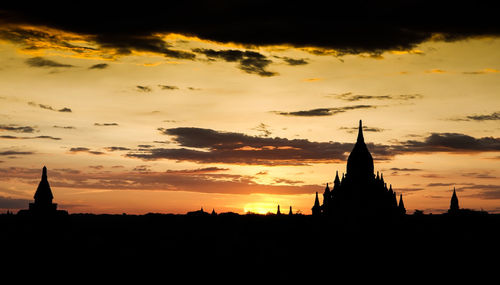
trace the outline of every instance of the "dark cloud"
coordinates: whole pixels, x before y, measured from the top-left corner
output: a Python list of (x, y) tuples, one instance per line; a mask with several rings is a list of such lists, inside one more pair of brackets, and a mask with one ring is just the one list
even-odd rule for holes
[(76, 129), (76, 127), (72, 126), (62, 126), (54, 125), (53, 128), (68, 129)]
[(145, 144), (141, 144), (136, 147), (141, 148), (149, 148), (153, 147), (153, 145)]
[(111, 152), (118, 151), (128, 151), (132, 149), (125, 147), (113, 146), (109, 146), (111, 147), (105, 147), (104, 149)]
[(479, 179), (495, 179), (498, 177), (488, 174), (490, 173), (484, 172), (486, 173), (477, 173), (473, 172), (471, 173), (463, 173), (462, 176), (467, 177), (469, 177)]
[(40, 136), (28, 137), (23, 137), (7, 135), (2, 135), (1, 134), (0, 139), (9, 139), (18, 140), (25, 139), (46, 139), (57, 140), (61, 140), (61, 138), (44, 135)]
[(64, 107), (60, 109), (53, 108), (52, 106), (43, 104), (38, 104), (34, 102), (28, 102), (28, 105), (35, 107), (38, 107), (47, 110), (55, 111), (60, 112), (64, 112), (71, 113), (72, 111), (70, 108)]
[(419, 94), (410, 94), (388, 95), (363, 95), (353, 94), (352, 92), (348, 92), (346, 93), (341, 94), (337, 95), (333, 95), (335, 96), (335, 98), (351, 102), (363, 100), (397, 100), (404, 101), (416, 99), (421, 99), (423, 96)]
[(0, 125), (0, 131), (9, 131), (21, 133), (32, 133), (36, 131), (36, 129), (35, 127), (27, 126), (19, 126), (11, 124), (9, 125)]
[(450, 120), (457, 121), (495, 121), (500, 120), (500, 112), (494, 112), (490, 114), (473, 115), (469, 115), (465, 117), (458, 118), (452, 119)]
[(104, 166), (102, 165), (92, 165), (90, 166), (87, 167), (97, 170), (100, 170), (104, 168)]
[[(372, 1), (354, 2), (346, 1), (335, 4), (335, 11), (342, 11), (332, 17), (332, 11), (319, 3), (312, 3), (308, 5), (292, 5), (287, 1), (218, 1), (216, 6), (213, 2), (200, 1), (156, 3), (153, 10), (150, 5), (119, 6), (101, 7), (96, 10), (93, 5), (82, 6), (62, 14), (55, 4), (23, 5), (19, 8), (4, 9), (3, 23), (10, 23), (46, 26), (88, 35), (102, 48), (114, 48), (126, 55), (133, 50), (155, 52), (171, 57), (193, 59), (194, 55), (188, 52), (174, 50), (156, 33), (177, 33), (196, 36), (205, 39), (225, 43), (234, 43), (253, 46), (259, 46), (283, 44), (296, 47), (316, 47), (316, 51), (328, 54), (327, 50), (334, 49), (339, 54), (357, 54), (366, 52), (377, 55), (387, 50), (408, 50), (427, 40), (455, 41), (480, 36), (498, 36), (500, 32), (500, 24), (496, 20), (495, 5), (488, 1), (480, 0), (471, 5), (467, 2), (459, 3), (455, 1)], [(178, 11), (171, 13), (165, 18), (165, 11)], [(447, 15), (446, 21), (442, 15)]]
[(390, 168), (389, 170), (396, 171), (409, 172), (420, 171), (423, 169), (413, 168), (398, 168), (392, 167), (394, 168)]
[(210, 173), (224, 171), (230, 170), (227, 168), (211, 167), (207, 167), (205, 168), (192, 169), (174, 170), (169, 170), (165, 171), (168, 173), (181, 174), (197, 174)]
[(163, 90), (175, 90), (179, 89), (179, 87), (170, 85), (158, 85), (158, 87), (159, 87)]
[(287, 112), (277, 111), (273, 112), (280, 115), (289, 116), (309, 117), (320, 116), (330, 116), (352, 110), (361, 109), (365, 109), (378, 108), (374, 105), (355, 105), (353, 106), (349, 106), (329, 108), (322, 108), (300, 111)]
[(84, 147), (72, 147), (74, 148), (70, 148), (69, 152), (73, 153), (77, 153), (84, 152), (95, 155), (101, 155), (105, 154), (104, 152), (96, 151), (94, 151), (88, 148)]
[[(205, 193), (238, 194), (248, 194), (257, 193), (282, 195), (305, 194), (312, 194), (318, 191), (318, 185), (275, 185), (259, 184), (254, 181), (252, 176), (219, 173), (224, 170), (211, 167), (206, 168), (187, 170), (169, 170), (162, 172), (148, 171), (148, 167), (140, 164), (135, 171), (121, 172), (111, 172), (103, 171), (90, 173), (86, 171), (75, 173), (58, 171), (49, 169), (51, 187), (57, 188), (99, 189), (118, 190), (152, 190), (175, 191), (183, 191)], [(11, 167), (9, 168), (0, 168), (0, 180), (13, 179), (32, 184), (39, 181), (40, 169)]]
[(8, 197), (0, 196), (0, 209), (20, 209), (27, 208), (30, 201), (31, 200), (25, 199), (14, 198)]
[[(95, 48), (79, 45), (74, 45), (69, 42), (73, 40), (72, 36), (66, 37), (59, 35), (55, 35), (47, 31), (43, 31), (39, 29), (28, 27), (11, 27), (9, 28), (0, 29), (0, 38), (6, 40), (10, 41), (22, 46), (23, 49), (31, 51), (43, 49), (49, 43), (51, 48), (67, 51), (69, 49), (74, 52), (79, 54), (96, 50)], [(45, 45), (39, 45), (38, 42), (43, 42)]]
[(294, 66), (301, 65), (305, 65), (309, 63), (306, 59), (303, 58), (299, 59), (292, 58), (288, 57), (274, 56), (276, 58), (281, 59), (289, 65)]
[[(353, 143), (327, 142), (314, 142), (303, 139), (290, 139), (275, 137), (250, 136), (242, 133), (222, 132), (209, 129), (183, 127), (183, 128), (158, 129), (161, 133), (170, 136), (173, 143), (177, 143), (179, 147), (165, 148), (145, 148), (132, 150), (125, 156), (147, 160), (167, 159), (181, 161), (190, 161), (200, 163), (220, 163), (258, 165), (306, 165), (310, 163), (335, 162), (343, 162), (352, 149)], [(412, 140), (394, 143), (389, 145), (366, 143), (376, 161), (387, 161), (397, 155), (440, 152), (455, 153), (500, 152), (500, 138), (475, 138), (464, 134), (448, 133), (434, 133), (420, 141)], [(393, 168), (392, 171), (410, 172), (420, 170), (415, 168)]]
[(150, 166), (146, 165), (138, 165), (140, 166), (136, 166), (132, 171), (143, 172), (150, 172), (151, 170)]
[[(363, 131), (366, 132), (383, 132), (385, 129), (373, 127), (363, 126)], [(357, 127), (341, 127), (338, 129), (343, 130), (344, 130), (348, 133), (357, 133), (359, 128)]]
[(285, 184), (292, 185), (305, 183), (303, 181), (295, 180), (286, 179), (280, 178), (277, 178), (273, 179), (273, 182), (277, 184)]
[(430, 187), (441, 187), (445, 186), (447, 187), (456, 185), (456, 183), (430, 183), (425, 186)]
[[(315, 162), (339, 162), (346, 160), (346, 154), (352, 150), (353, 143), (325, 142), (312, 142), (304, 139), (268, 138), (270, 137), (251, 136), (240, 133), (226, 132), (221, 132), (209, 129), (195, 128), (173, 128), (169, 129), (159, 128), (160, 132), (171, 137), (181, 148), (154, 148), (130, 151), (126, 156), (146, 160), (170, 159), (180, 161), (191, 161), (201, 163), (218, 163), (260, 165), (304, 165)], [(367, 144), (375, 157), (381, 157), (392, 155), (386, 146), (381, 145)]]
[(469, 152), (481, 152), (500, 151), (500, 138), (487, 137), (479, 138), (475, 138), (464, 134), (456, 133), (433, 133), (422, 141), (411, 140), (401, 143), (401, 146), (395, 146), (395, 149), (403, 152), (454, 152), (458, 153)]
[(5, 156), (22, 155), (29, 155), (34, 154), (34, 152), (28, 151), (18, 151), (9, 150), (5, 151), (0, 151), (0, 156)]
[(468, 197), (475, 197), (483, 199), (493, 199), (495, 200), (500, 199), (500, 185), (488, 184), (474, 184), (472, 183), (471, 185), (467, 185), (459, 187), (456, 188), (457, 191), (463, 191), (467, 190), (467, 192), (469, 192), (469, 190), (475, 190), (474, 193), (468, 193), (465, 195)]
[(65, 64), (60, 63), (55, 61), (49, 60), (42, 57), (32, 57), (34, 58), (30, 58), (25, 61), (26, 63), (27, 64), (32, 67), (74, 67), (73, 65)]
[(56, 111), (60, 112), (71, 112), (73, 111), (69, 108), (65, 107)]
[(136, 91), (148, 93), (153, 91), (151, 87), (147, 86), (145, 86), (137, 85), (136, 87)]
[(94, 123), (94, 126), (119, 126), (119, 124), (117, 123)]
[(251, 51), (229, 50), (221, 50), (217, 51), (212, 49), (197, 49), (193, 49), (193, 52), (204, 54), (208, 59), (213, 60), (219, 59), (223, 60), (227, 62), (239, 62), (239, 68), (247, 73), (261, 75), (259, 76), (268, 77), (278, 75), (277, 73), (266, 70), (266, 68), (273, 62), (265, 56), (257, 52)]
[(89, 69), (105, 69), (109, 67), (109, 65), (105, 63), (101, 63), (99, 64), (95, 64), (89, 67)]

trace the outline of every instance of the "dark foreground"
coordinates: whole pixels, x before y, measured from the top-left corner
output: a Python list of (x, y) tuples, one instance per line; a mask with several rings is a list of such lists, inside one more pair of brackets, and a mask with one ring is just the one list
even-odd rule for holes
[(348, 274), (353, 278), (375, 278), (394, 275), (409, 270), (413, 273), (422, 274), (449, 272), (476, 272), (484, 276), (491, 269), (498, 270), (500, 241), (500, 215), (491, 215), (454, 217), (446, 215), (412, 215), (393, 220), (335, 221), (316, 219), (311, 216), (286, 216), (230, 215), (208, 216), (159, 215), (151, 214), (142, 216), (122, 215), (81, 215), (77, 214), (55, 219), (40, 219), (10, 215), (0, 215), (0, 232), (1, 258), (12, 266), (51, 272), (73, 272), (83, 278), (97, 274), (113, 274), (122, 278), (135, 275), (155, 276), (210, 279), (231, 276), (247, 279), (263, 275), (289, 279), (296, 275), (324, 278)]

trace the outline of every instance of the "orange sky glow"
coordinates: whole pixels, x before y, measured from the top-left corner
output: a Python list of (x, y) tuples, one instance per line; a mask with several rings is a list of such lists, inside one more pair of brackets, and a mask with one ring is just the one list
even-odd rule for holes
[(358, 121), (363, 119), (365, 140), (374, 158), (375, 168), (398, 195), (402, 193), (408, 214), (418, 209), (428, 213), (442, 213), (448, 209), (452, 191), (456, 188), (461, 207), (499, 213), (500, 204), (500, 39), (489, 35), (446, 42), (435, 37), (406, 49), (389, 49), (375, 53), (368, 52), (351, 53), (320, 46), (297, 46), (286, 44), (251, 45), (179, 33), (154, 33), (140, 41), (155, 41), (155, 49), (130, 46), (129, 50), (105, 43), (93, 34), (40, 24), (13, 22), (0, 26), (0, 212), (24, 209), (33, 198), (43, 165), (47, 166), (55, 203), (71, 213), (183, 213), (200, 209), (219, 212), (275, 212), (278, 204), (286, 214), (291, 206), (294, 212), (310, 214), (316, 192), (322, 193), (327, 183), (332, 183), (336, 172), (345, 173), (346, 161), (356, 139)]

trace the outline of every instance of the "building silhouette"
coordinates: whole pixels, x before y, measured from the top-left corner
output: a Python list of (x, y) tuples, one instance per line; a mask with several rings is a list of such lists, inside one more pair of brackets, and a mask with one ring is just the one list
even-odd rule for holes
[(47, 168), (44, 166), (42, 170), (42, 176), (36, 191), (34, 195), (34, 202), (29, 204), (29, 210), (20, 210), (17, 214), (27, 214), (41, 216), (47, 216), (56, 215), (67, 214), (67, 212), (63, 210), (57, 210), (57, 204), (53, 202), (53, 196), (52, 192), (47, 176)]
[(450, 207), (448, 211), (449, 214), (455, 214), (459, 213), (460, 210), (459, 205), (458, 196), (457, 198), (455, 187), (454, 187), (452, 196), (450, 202)]
[(378, 171), (375, 176), (373, 159), (365, 143), (363, 133), (362, 122), (360, 119), (357, 140), (348, 158), (347, 162), (346, 173), (340, 178), (337, 170), (332, 188), (327, 184), (323, 194), (323, 205), (319, 205), (318, 193), (316, 193), (315, 203), (312, 209), (312, 214), (316, 216), (320, 215), (327, 216), (387, 216), (402, 215), (406, 213), (402, 195), (400, 195), (399, 206), (397, 201), (396, 194), (393, 190), (391, 184), (388, 188), (383, 176)]

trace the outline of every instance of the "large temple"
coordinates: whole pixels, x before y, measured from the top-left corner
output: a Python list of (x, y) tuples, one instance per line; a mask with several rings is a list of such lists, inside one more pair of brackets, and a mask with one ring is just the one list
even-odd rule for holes
[(406, 211), (404, 205), (402, 196), (400, 194), (399, 205), (391, 184), (388, 188), (382, 174), (377, 173), (375, 176), (373, 159), (364, 141), (362, 122), (360, 120), (357, 140), (352, 151), (349, 156), (347, 162), (347, 172), (340, 178), (337, 170), (332, 189), (327, 183), (323, 196), (323, 205), (320, 204), (317, 192), (315, 202), (311, 213), (316, 216), (387, 216), (404, 215)]

